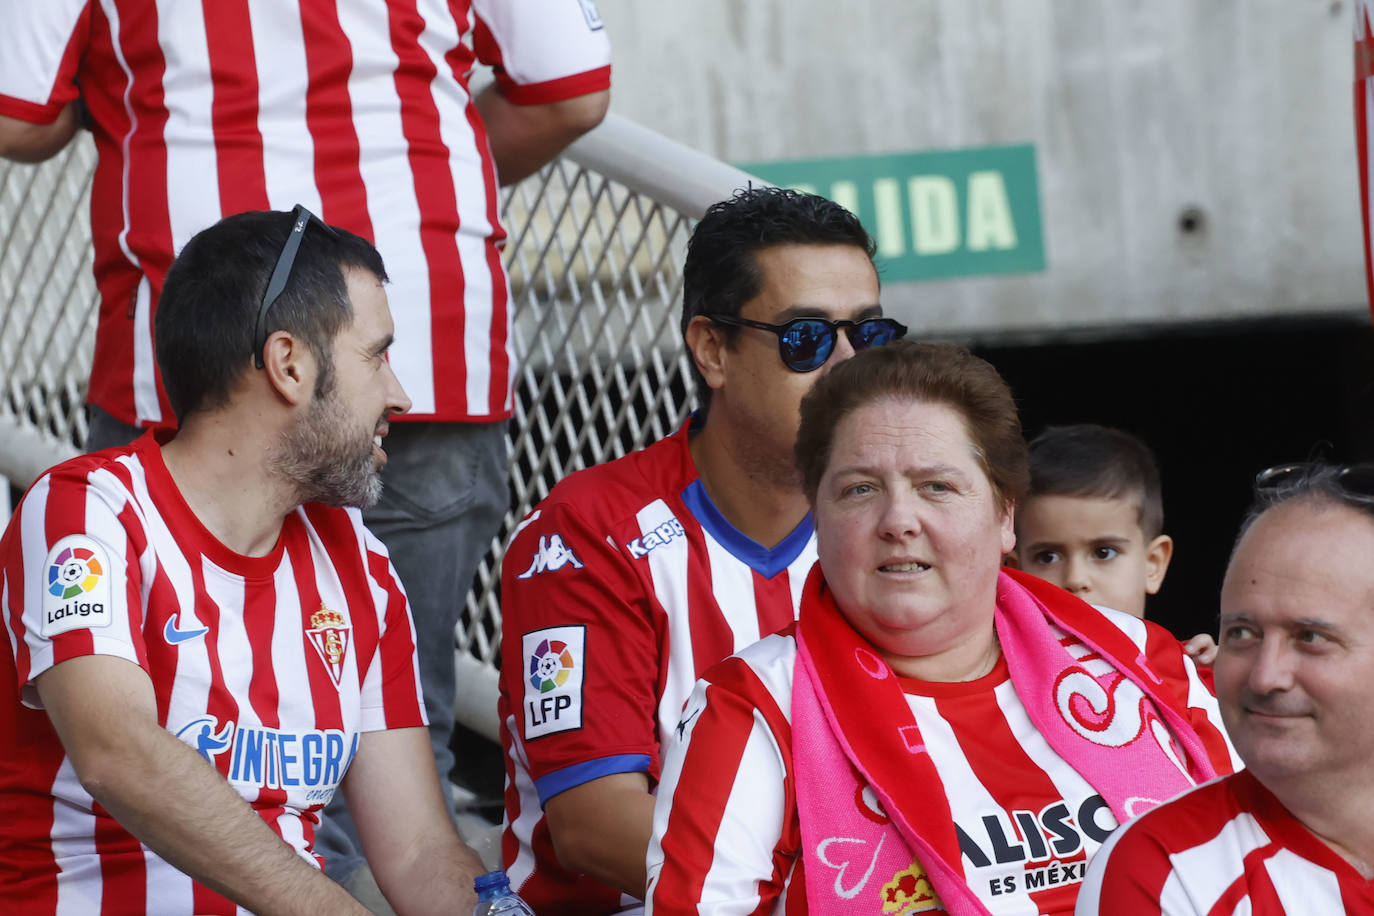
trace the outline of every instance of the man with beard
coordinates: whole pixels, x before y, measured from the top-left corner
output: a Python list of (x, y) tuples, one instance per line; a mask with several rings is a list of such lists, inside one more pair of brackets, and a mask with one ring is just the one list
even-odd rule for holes
[(1232, 776), (1199, 787), (1147, 813), (1113, 836), (1091, 863), (1076, 913), (1121, 916), (1230, 916), (1241, 913), (1374, 913), (1374, 781), (1370, 777), (1374, 748), (1374, 566), (1374, 465), (1298, 464), (1272, 468), (1257, 477), (1255, 504), (1243, 525), (1223, 582), (1215, 685), (1224, 723), (1247, 769)]
[(393, 333), (382, 261), (370, 242), (322, 223), (299, 206), (294, 213), (254, 212), (228, 218), (190, 239), (168, 275), (156, 317), (157, 359), (180, 430), (73, 459), (50, 470), (25, 495), (0, 543), (0, 597), (9, 637), (0, 651), (0, 911), (31, 913), (74, 911), (261, 913), (366, 912), (343, 888), (326, 878), (311, 851), (320, 810), (340, 787), (348, 799), (379, 885), (399, 911), (449, 914), (472, 906), (471, 883), (480, 866), (448, 819), (427, 736), (409, 607), (383, 545), (362, 526), (360, 510), (378, 500), (388, 421), (411, 406), (386, 357)]

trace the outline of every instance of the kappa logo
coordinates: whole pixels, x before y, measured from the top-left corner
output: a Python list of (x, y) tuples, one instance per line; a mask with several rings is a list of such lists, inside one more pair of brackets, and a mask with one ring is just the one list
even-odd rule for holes
[(625, 545), (632, 558), (638, 559), (648, 555), (652, 551), (671, 542), (675, 539), (686, 536), (685, 528), (679, 520), (674, 517), (658, 525), (648, 533), (631, 541)]
[(545, 572), (556, 571), (570, 564), (575, 569), (582, 569), (584, 565), (564, 542), (560, 534), (555, 533), (547, 536), (540, 535), (537, 549), (528, 569), (516, 577), (523, 580)]

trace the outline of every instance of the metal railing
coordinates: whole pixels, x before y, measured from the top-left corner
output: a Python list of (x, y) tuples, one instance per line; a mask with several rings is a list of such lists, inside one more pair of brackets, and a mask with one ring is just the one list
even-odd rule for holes
[[(504, 194), (502, 216), (511, 237), (505, 251), (514, 302), (515, 346), (522, 359), (517, 378), (515, 417), (509, 426), (511, 507), (479, 570), (455, 639), (461, 689), (457, 719), (475, 731), (496, 739), (497, 664), (501, 629), (499, 574), (503, 547), (518, 522), (564, 475), (623, 455), (676, 429), (690, 409), (690, 372), (679, 331), (680, 267), (691, 227), (707, 206), (758, 179), (611, 114), (601, 126), (566, 150), (562, 157)], [(79, 452), (87, 434), (83, 406), (98, 300), (92, 276), (87, 197), (96, 155), (85, 136), (55, 160), (37, 167), (0, 163), (0, 380), (0, 474), (25, 487), (47, 467)]]

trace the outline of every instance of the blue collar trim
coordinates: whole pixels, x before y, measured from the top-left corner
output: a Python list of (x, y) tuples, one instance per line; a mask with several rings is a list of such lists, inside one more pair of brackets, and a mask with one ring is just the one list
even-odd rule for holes
[(813, 533), (813, 520), (809, 512), (791, 533), (771, 549), (764, 547), (738, 530), (727, 520), (711, 500), (699, 477), (685, 488), (682, 497), (688, 508), (702, 527), (735, 557), (766, 578), (772, 578), (792, 564), (805, 549)]

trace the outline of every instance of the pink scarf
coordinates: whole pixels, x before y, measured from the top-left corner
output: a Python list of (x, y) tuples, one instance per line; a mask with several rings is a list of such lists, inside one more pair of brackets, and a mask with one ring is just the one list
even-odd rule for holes
[[(988, 913), (965, 881), (958, 842), (945, 792), (897, 679), (889, 666), (841, 615), (817, 568), (807, 582), (797, 634), (798, 652), (792, 699), (793, 750), (807, 898), (811, 913), (851, 913), (860, 892), (866, 909), (879, 888), (891, 912), (917, 913), (942, 907), (953, 916)], [(1040, 580), (1014, 571), (1001, 572), (993, 621), (1017, 696), (1047, 742), (1101, 794), (1121, 823), (1217, 773), (1199, 737), (1189, 722), (1185, 704), (1165, 690), (1135, 643), (1088, 604)], [(1094, 653), (1075, 660), (1051, 625), (1074, 637)]]

